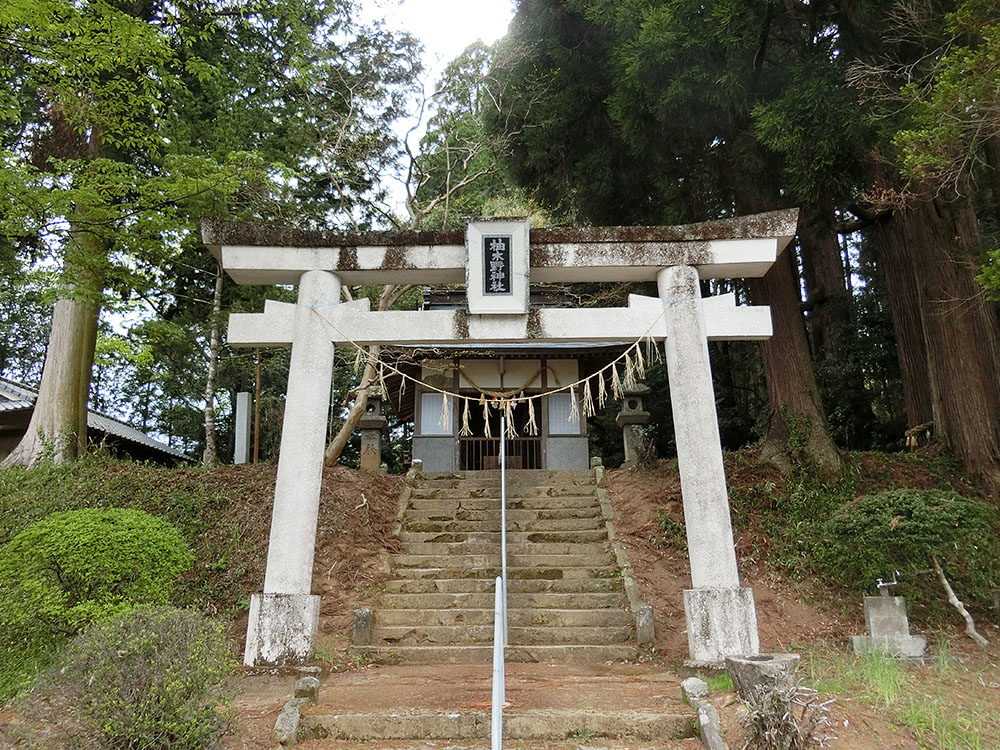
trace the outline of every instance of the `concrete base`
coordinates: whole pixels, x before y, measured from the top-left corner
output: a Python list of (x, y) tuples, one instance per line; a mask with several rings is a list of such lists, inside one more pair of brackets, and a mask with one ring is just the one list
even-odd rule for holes
[(686, 590), (683, 593), (690, 659), (685, 662), (688, 666), (722, 668), (725, 656), (759, 654), (759, 640), (754, 600), (751, 588), (705, 588)]
[(256, 594), (251, 597), (247, 638), (243, 664), (249, 666), (305, 663), (313, 657), (320, 609), (320, 597), (316, 595), (273, 594)]
[(873, 653), (881, 653), (908, 659), (920, 659), (926, 651), (926, 641), (925, 637), (908, 635), (902, 636), (877, 638), (866, 635), (853, 635), (851, 639), (854, 651), (858, 655)]

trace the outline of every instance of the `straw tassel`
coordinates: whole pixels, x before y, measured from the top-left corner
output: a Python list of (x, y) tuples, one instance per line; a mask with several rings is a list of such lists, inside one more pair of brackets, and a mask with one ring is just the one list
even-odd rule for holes
[(598, 407), (603, 409), (605, 405), (607, 396), (603, 370), (598, 373)]
[(590, 379), (589, 378), (584, 381), (583, 400), (583, 406), (584, 414), (587, 418), (595, 414), (594, 404), (591, 391)]
[(534, 436), (538, 435), (538, 425), (537, 425), (533, 398), (527, 398), (528, 412), (528, 418), (526, 426), (526, 433), (529, 435)]
[(624, 396), (621, 380), (617, 368), (617, 364), (613, 363), (611, 368), (612, 372), (612, 391), (613, 395), (616, 399), (620, 399)]
[(635, 361), (636, 375), (639, 381), (645, 381), (645, 363), (642, 351), (641, 341), (635, 345)]
[(573, 423), (579, 423), (580, 419), (579, 403), (576, 395), (575, 386), (570, 386), (569, 392), (570, 394), (570, 406), (569, 421)]
[(471, 430), (469, 420), (470, 417), (469, 412), (470, 411), (469, 404), (469, 399), (463, 399), (463, 408), (460, 436), (471, 436)]
[(484, 435), (487, 439), (492, 437), (489, 416), (489, 404), (484, 395), (481, 395), (480, 402), (483, 406), (484, 428)]
[(513, 417), (513, 406), (511, 400), (504, 400), (503, 405), (506, 423), (506, 431), (508, 439), (514, 439), (517, 437), (517, 433)]
[(451, 427), (450, 420), (450, 408), (448, 394), (443, 392), (442, 393), (442, 410), (441, 414), (440, 425), (443, 430), (447, 430)]
[(353, 369), (354, 375), (358, 373), (360, 369), (364, 353), (364, 351), (359, 345), (356, 349), (356, 357), (353, 365)]
[(623, 384), (624, 388), (630, 390), (634, 388), (636, 383), (635, 376), (634, 365), (628, 350), (624, 354), (624, 373)]

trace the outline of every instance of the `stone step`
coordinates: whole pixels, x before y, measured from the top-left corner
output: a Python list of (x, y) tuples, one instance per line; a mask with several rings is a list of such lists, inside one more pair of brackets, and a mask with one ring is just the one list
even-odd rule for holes
[[(606, 528), (602, 527), (574, 530), (548, 531), (507, 531), (508, 545), (531, 543), (606, 543), (608, 540)], [(501, 536), (499, 531), (433, 532), (421, 532), (403, 531), (400, 535), (401, 542), (405, 545), (420, 543), (451, 544), (474, 542), (489, 543), (495, 545), (500, 544)]]
[[(631, 614), (621, 609), (508, 609), (509, 627), (629, 627), (631, 623)], [(381, 609), (376, 612), (375, 620), (378, 627), (456, 626), (492, 626), (494, 618), (493, 608), (467, 609), (446, 608), (442, 609)]]
[[(625, 605), (624, 593), (620, 591), (602, 592), (554, 592), (548, 591), (525, 593), (515, 593), (508, 591), (508, 606), (510, 610), (528, 608), (571, 609), (599, 609), (608, 608), (619, 609)], [(494, 605), (494, 595), (491, 591), (479, 593), (457, 593), (383, 594), (379, 600), (379, 610), (384, 609), (492, 609)]]
[[(354, 646), (349, 650), (353, 655), (388, 664), (489, 664), (492, 660), (492, 645), (457, 646), (447, 645), (425, 646), (399, 645), (395, 646)], [(634, 661), (638, 655), (638, 649), (632, 645), (617, 644), (613, 645), (510, 645), (505, 650), (505, 661), (518, 663), (537, 662), (552, 664), (569, 664), (595, 662)]]
[[(606, 535), (602, 541), (538, 542), (522, 542), (508, 539), (507, 550), (510, 561), (512, 556), (585, 555), (601, 555), (607, 553), (608, 541)], [(494, 542), (474, 540), (446, 543), (402, 541), (401, 553), (405, 555), (428, 556), (499, 556), (501, 548), (499, 539)]]
[[(406, 512), (434, 514), (440, 515), (446, 514), (453, 518), (461, 518), (464, 511), (494, 511), (499, 514), (499, 500), (482, 498), (463, 498), (449, 499), (412, 497)], [(508, 510), (545, 510), (595, 508), (599, 509), (599, 505), (593, 495), (574, 495), (557, 497), (532, 497), (508, 499)]]
[[(560, 529), (563, 522), (596, 522), (603, 524), (600, 507), (595, 506), (582, 508), (538, 509), (509, 509), (507, 514), (508, 530), (546, 530), (550, 528)], [(423, 524), (434, 525), (429, 531), (439, 530), (442, 524), (461, 528), (490, 531), (499, 531), (501, 516), (500, 510), (420, 511), (411, 508), (406, 511), (406, 528), (418, 531), (414, 526)], [(476, 524), (488, 524), (483, 526)]]
[[(412, 492), (413, 499), (485, 499), (499, 502), (501, 494), (499, 486), (493, 487), (442, 487), (435, 485), (413, 487)], [(595, 485), (590, 485), (508, 486), (507, 496), (508, 504), (520, 499), (550, 497), (594, 497)]]
[[(634, 742), (669, 741), (694, 736), (693, 714), (684, 712), (597, 711), (580, 709), (550, 709), (505, 712), (503, 719), (503, 739), (512, 741), (564, 741), (574, 737), (627, 739), (631, 748)], [(488, 739), (491, 735), (491, 714), (483, 710), (436, 711), (417, 709), (374, 713), (305, 714), (302, 723), (304, 738), (368, 741), (413, 739), (421, 741), (420, 748), (428, 747), (426, 741), (447, 741), (450, 750), (456, 750), (454, 743), (466, 740)], [(579, 740), (565, 747), (577, 748), (581, 745)]]
[[(620, 578), (620, 570), (612, 565), (596, 566), (563, 568), (529, 567), (508, 567), (508, 579), (570, 579), (593, 578)], [(491, 581), (501, 574), (499, 561), (493, 557), (493, 566), (478, 568), (460, 567), (404, 568), (397, 568), (392, 572), (397, 579), (487, 579)]]
[[(543, 592), (564, 593), (604, 593), (622, 590), (621, 578), (540, 579), (508, 578), (508, 593), (539, 593)], [(391, 579), (385, 583), (385, 593), (404, 594), (451, 593), (493, 593), (495, 586), (495, 578), (432, 579)]]
[[(546, 533), (567, 533), (577, 531), (605, 531), (604, 519), (597, 514), (586, 517), (579, 517), (548, 519), (513, 519), (507, 516), (508, 534), (521, 533), (527, 534)], [(403, 528), (403, 533), (436, 535), (444, 533), (461, 534), (499, 534), (500, 519), (498, 513), (496, 518), (469, 520), (442, 519), (432, 520), (428, 518), (421, 520), (407, 519), (406, 524)]]
[[(592, 470), (507, 470), (506, 475), (507, 483), (541, 484), (550, 483), (554, 480), (559, 483), (582, 482), (593, 482), (595, 476)], [(480, 471), (452, 471), (426, 472), (419, 475), (415, 481), (418, 486), (424, 483), (453, 482), (488, 483), (499, 484), (501, 472), (497, 470), (482, 470)]]
[[(426, 569), (430, 568), (449, 569), (454, 568), (474, 570), (483, 569), (500, 564), (496, 554), (447, 555), (437, 554), (424, 555), (420, 554), (395, 554), (390, 556), (391, 567), (395, 570), (410, 568)], [(602, 552), (586, 554), (508, 554), (507, 562), (508, 567), (529, 568), (556, 568), (560, 569), (596, 567), (606, 566), (611, 560), (609, 553)]]
[[(634, 633), (630, 627), (598, 626), (563, 627), (559, 626), (511, 626), (507, 629), (511, 645), (581, 645), (616, 644), (628, 642)], [(493, 642), (494, 627), (492, 623), (485, 625), (465, 625), (375, 626), (374, 641), (389, 645), (472, 644)]]

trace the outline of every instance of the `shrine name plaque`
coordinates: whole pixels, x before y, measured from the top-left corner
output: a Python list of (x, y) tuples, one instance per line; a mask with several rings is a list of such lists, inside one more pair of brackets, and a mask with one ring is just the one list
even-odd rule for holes
[(512, 295), (511, 272), (511, 236), (483, 236), (484, 293), (488, 295)]
[(529, 227), (527, 219), (484, 219), (469, 223), (466, 236), (467, 266), (466, 280), (469, 312), (473, 314), (526, 314), (528, 310), (529, 262)]

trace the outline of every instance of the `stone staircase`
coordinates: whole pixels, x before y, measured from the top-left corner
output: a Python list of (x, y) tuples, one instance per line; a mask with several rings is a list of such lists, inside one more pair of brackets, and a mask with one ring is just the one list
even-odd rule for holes
[[(621, 572), (609, 540), (609, 509), (599, 501), (594, 471), (508, 471), (508, 579), (509, 639), (506, 661), (559, 663), (633, 660), (637, 655), (634, 619), (628, 608)], [(489, 663), (492, 658), (494, 579), (500, 572), (500, 506), (499, 471), (416, 473), (400, 501), (400, 552), (390, 557), (391, 575), (374, 616), (370, 642), (354, 645), (354, 651), (382, 663), (438, 664)]]

